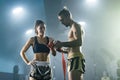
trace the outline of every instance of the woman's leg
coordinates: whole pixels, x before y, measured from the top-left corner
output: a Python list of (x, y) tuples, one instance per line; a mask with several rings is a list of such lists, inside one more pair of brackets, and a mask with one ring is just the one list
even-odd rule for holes
[(29, 77), (29, 80), (37, 80), (31, 77)]

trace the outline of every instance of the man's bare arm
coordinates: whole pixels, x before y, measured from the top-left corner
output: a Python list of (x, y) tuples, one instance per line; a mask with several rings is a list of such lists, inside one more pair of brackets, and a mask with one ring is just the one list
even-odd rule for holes
[(66, 47), (75, 47), (83, 45), (82, 44), (82, 43), (80, 39), (76, 39), (78, 40), (75, 40), (67, 42), (61, 42), (61, 46)]

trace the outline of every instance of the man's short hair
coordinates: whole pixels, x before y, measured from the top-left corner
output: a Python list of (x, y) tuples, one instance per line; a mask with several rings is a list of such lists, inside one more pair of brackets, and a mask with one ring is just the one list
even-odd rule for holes
[(61, 10), (58, 14), (58, 16), (62, 16), (61, 15), (65, 17), (72, 17), (71, 13), (67, 8), (66, 10), (65, 8)]

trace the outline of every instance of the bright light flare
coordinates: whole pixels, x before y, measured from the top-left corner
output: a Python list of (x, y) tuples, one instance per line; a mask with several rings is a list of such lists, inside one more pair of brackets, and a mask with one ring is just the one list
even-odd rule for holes
[(23, 8), (22, 7), (18, 7), (16, 8), (12, 11), (14, 15), (15, 13), (15, 15), (23, 13)]
[(97, 4), (97, 0), (86, 0), (86, 3), (91, 6), (93, 6)]
[(34, 31), (33, 29), (28, 29), (30, 30), (27, 30), (25, 34), (28, 35), (32, 35)]
[(85, 26), (86, 24), (86, 23), (82, 21), (78, 23), (82, 26)]
[[(81, 26), (82, 31), (85, 32), (86, 24), (86, 22), (82, 21), (79, 22), (79, 23)], [(85, 33), (84, 32), (84, 34), (85, 34)]]

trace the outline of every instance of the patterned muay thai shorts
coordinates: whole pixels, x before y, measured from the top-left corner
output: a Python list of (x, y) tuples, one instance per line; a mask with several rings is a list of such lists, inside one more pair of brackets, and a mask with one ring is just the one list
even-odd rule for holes
[(34, 65), (31, 66), (31, 68), (30, 77), (31, 77), (37, 80), (51, 80), (51, 69), (48, 62), (42, 62), (36, 61)]
[(81, 59), (78, 55), (78, 57), (76, 57), (68, 59), (68, 63), (67, 64), (68, 68), (68, 72), (73, 70), (77, 70), (81, 72), (82, 73), (86, 72), (85, 71), (85, 59)]

